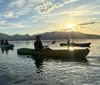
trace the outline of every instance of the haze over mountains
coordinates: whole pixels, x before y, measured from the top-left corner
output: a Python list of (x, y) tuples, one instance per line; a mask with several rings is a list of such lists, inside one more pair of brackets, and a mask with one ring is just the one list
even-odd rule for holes
[[(58, 39), (67, 39), (69, 37), (69, 33), (67, 32), (58, 32), (54, 31), (56, 32), (48, 32), (40, 34), (39, 35), (43, 36), (41, 37), (43, 40), (47, 40)], [(9, 35), (1, 33), (0, 34), (0, 41), (2, 39), (15, 40), (34, 40), (36, 35), (31, 35), (31, 36), (27, 34), (25, 35), (21, 35), (17, 34), (13, 35)], [(70, 35), (72, 39), (100, 39), (100, 35), (89, 34), (85, 34), (80, 32), (70, 32)]]

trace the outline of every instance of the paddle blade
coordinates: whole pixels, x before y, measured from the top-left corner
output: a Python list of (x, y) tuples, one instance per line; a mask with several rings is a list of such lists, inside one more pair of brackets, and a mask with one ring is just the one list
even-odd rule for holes
[(53, 41), (52, 44), (53, 44), (57, 41)]

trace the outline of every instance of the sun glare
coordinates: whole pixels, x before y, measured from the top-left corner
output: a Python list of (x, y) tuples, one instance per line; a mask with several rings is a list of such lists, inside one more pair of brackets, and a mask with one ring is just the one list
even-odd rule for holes
[(75, 31), (75, 28), (73, 24), (67, 24), (65, 29), (68, 31)]
[(69, 50), (73, 51), (75, 49), (73, 47), (69, 47)]
[(69, 28), (73, 28), (73, 24), (69, 24), (65, 27)]

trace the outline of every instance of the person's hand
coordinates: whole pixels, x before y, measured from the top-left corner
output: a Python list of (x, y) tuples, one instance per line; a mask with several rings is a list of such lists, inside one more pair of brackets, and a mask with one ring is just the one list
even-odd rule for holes
[(43, 46), (43, 48), (47, 48), (49, 46)]

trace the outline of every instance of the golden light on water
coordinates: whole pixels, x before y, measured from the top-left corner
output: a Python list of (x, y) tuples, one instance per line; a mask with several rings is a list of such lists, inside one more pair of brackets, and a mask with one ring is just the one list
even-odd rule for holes
[(73, 47), (69, 47), (69, 50), (73, 51), (75, 49)]

